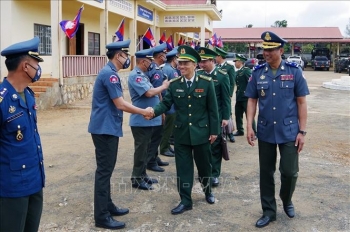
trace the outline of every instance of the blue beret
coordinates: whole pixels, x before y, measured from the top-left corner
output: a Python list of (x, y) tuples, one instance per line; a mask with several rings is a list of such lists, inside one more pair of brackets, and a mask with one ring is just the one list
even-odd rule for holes
[(131, 42), (130, 39), (129, 40), (121, 41), (114, 42), (106, 45), (106, 49), (108, 49), (108, 51), (117, 50), (121, 50), (127, 53), (128, 53), (130, 42)]
[(136, 58), (148, 58), (153, 59), (154, 48), (148, 48), (150, 49), (146, 49), (139, 51), (138, 50), (135, 54)]
[(39, 57), (38, 49), (40, 41), (39, 37), (34, 37), (33, 39), (17, 43), (10, 46), (1, 51), (1, 56), (5, 56), (7, 58), (17, 57), (23, 55), (27, 55), (32, 57), (40, 62), (43, 62), (43, 58)]
[(160, 52), (166, 53), (167, 46), (166, 43), (163, 43), (159, 45), (154, 47), (154, 54), (152, 55), (156, 55), (158, 53), (162, 53)]
[(167, 59), (169, 57), (171, 57), (176, 56), (178, 53), (178, 48), (176, 47), (174, 48), (172, 49), (174, 50), (172, 50), (166, 54)]
[(284, 40), (274, 33), (269, 31), (266, 31), (262, 33), (261, 38), (264, 41), (262, 45), (263, 49), (271, 49), (276, 48), (283, 47), (285, 43), (289, 42), (285, 40)]

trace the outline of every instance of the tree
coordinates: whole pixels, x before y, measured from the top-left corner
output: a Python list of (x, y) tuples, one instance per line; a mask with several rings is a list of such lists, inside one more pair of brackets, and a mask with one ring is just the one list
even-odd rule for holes
[(278, 20), (273, 23), (275, 24), (270, 26), (272, 27), (287, 27), (287, 20), (282, 20), (280, 21)]
[(248, 24), (247, 26), (246, 24), (246, 28), (252, 28), (254, 26), (252, 24)]
[(346, 26), (345, 33), (347, 36), (350, 36), (350, 19), (349, 17), (349, 22)]

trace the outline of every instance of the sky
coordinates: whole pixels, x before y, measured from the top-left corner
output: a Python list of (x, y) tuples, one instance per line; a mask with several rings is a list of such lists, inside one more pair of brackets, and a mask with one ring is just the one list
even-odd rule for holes
[(345, 27), (349, 24), (350, 12), (350, 1), (269, 1), (239, 1), (217, 0), (217, 6), (218, 10), (222, 10), (222, 21), (214, 21), (213, 28), (237, 28), (246, 27), (246, 25), (251, 24), (255, 27), (270, 27), (276, 21), (288, 20), (288, 27), (339, 27), (341, 33), (345, 36)]

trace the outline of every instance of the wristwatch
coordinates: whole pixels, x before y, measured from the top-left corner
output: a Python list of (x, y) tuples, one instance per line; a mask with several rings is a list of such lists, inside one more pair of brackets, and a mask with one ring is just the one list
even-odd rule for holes
[(299, 130), (300, 131), (297, 133), (303, 134), (301, 135), (305, 136), (307, 132), (305, 131)]

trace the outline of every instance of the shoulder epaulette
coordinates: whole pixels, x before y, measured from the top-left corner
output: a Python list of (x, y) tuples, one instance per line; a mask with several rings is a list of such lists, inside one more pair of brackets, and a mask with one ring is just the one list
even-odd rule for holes
[(170, 83), (174, 82), (181, 79), (181, 75), (180, 77), (177, 77), (170, 80)]
[(227, 75), (227, 72), (223, 71), (225, 70), (219, 69), (218, 68), (218, 72), (219, 72), (224, 75)]
[(284, 63), (288, 66), (297, 68), (297, 67), (300, 65), (293, 62), (287, 62), (287, 61)]
[(137, 74), (141, 74), (141, 71), (137, 70), (137, 72), (136, 70)]
[(203, 75), (199, 75), (199, 78), (209, 81), (213, 80), (211, 79), (213, 78)]
[(156, 71), (157, 70), (161, 69), (159, 67), (155, 67)]
[(198, 72), (199, 70), (199, 72), (204, 70), (202, 69), (197, 69), (196, 71)]
[(26, 86), (26, 88), (31, 95), (34, 96), (35, 96), (35, 94), (33, 90), (28, 86), (27, 88)]
[(266, 66), (266, 63), (264, 63), (260, 65), (254, 67), (253, 70), (254, 71), (258, 70)]
[(7, 95), (8, 91), (6, 88), (0, 88), (0, 104), (2, 102), (3, 98)]

